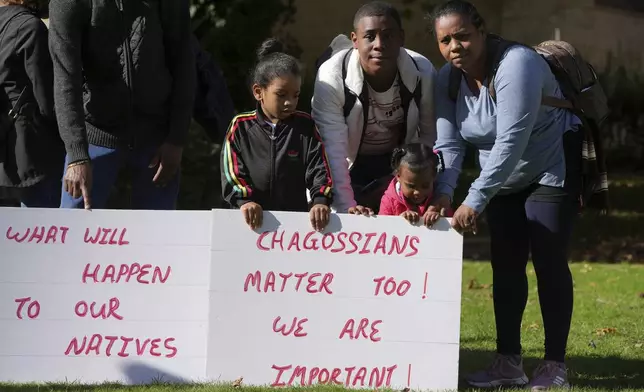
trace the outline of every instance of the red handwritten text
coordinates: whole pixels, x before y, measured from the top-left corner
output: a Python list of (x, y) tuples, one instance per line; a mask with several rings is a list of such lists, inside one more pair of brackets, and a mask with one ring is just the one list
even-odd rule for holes
[(374, 295), (377, 296), (380, 294), (382, 288), (385, 295), (389, 296), (395, 293), (396, 295), (400, 296), (404, 296), (408, 292), (411, 287), (411, 283), (407, 280), (403, 280), (402, 282), (398, 283), (394, 280), (394, 278), (382, 276), (382, 277), (372, 279), (376, 284)]
[(121, 229), (113, 228), (104, 228), (98, 227), (93, 237), (91, 234), (89, 228), (86, 229), (84, 237), (84, 242), (89, 244), (110, 245), (115, 245), (119, 246), (128, 245), (129, 241), (125, 240), (126, 228)]
[[(373, 342), (379, 342), (381, 339), (381, 337), (377, 336), (380, 331), (377, 326), (382, 323), (382, 320), (377, 320), (370, 323), (369, 319), (363, 317), (360, 321), (356, 326), (356, 320), (352, 319), (347, 320), (338, 338), (342, 340), (347, 333), (351, 341), (362, 338), (371, 340)], [(368, 326), (370, 331), (367, 332)]]
[(11, 241), (14, 241), (18, 243), (35, 243), (39, 244), (42, 243), (46, 244), (55, 243), (58, 241), (64, 245), (69, 228), (62, 226), (35, 226), (35, 227), (27, 229), (23, 231), (14, 231), (13, 227), (8, 227), (6, 234), (6, 238)]
[(350, 232), (329, 233), (322, 235), (313, 231), (306, 233), (293, 232), (289, 233), (281, 229), (280, 231), (264, 232), (258, 237), (256, 247), (263, 251), (272, 251), (276, 250), (296, 252), (305, 251), (328, 251), (334, 253), (357, 254), (375, 254), (390, 255), (394, 254), (410, 257), (418, 254), (419, 237), (406, 235), (402, 241), (398, 236), (386, 233), (370, 233)]
[[(148, 284), (165, 283), (169, 277), (171, 272), (171, 266), (167, 266), (164, 272), (160, 267), (149, 264), (140, 265), (139, 263), (115, 265), (107, 265), (102, 269), (100, 263), (94, 266), (88, 263), (85, 268), (82, 275), (82, 282), (86, 283), (89, 281), (95, 283), (118, 283), (122, 282), (129, 283), (133, 278), (133, 281), (141, 284)], [(146, 276), (151, 274), (151, 278)]]
[(31, 297), (27, 297), (23, 298), (15, 299), (15, 302), (19, 304), (16, 313), (17, 319), (23, 319), (22, 314), (23, 308), (28, 302), (27, 311), (27, 315), (30, 319), (34, 319), (38, 317), (40, 312), (40, 304), (37, 300), (32, 301)]
[(115, 355), (122, 357), (127, 357), (131, 355), (141, 356), (150, 355), (150, 356), (171, 358), (177, 355), (177, 349), (174, 345), (175, 338), (170, 337), (165, 339), (155, 338), (135, 338), (120, 336), (110, 336), (95, 334), (90, 336), (84, 336), (81, 338), (74, 337), (70, 342), (65, 352), (65, 356), (74, 355), (76, 356), (93, 354), (97, 356), (104, 355), (108, 357)]
[(372, 388), (387, 387), (391, 387), (391, 380), (394, 372), (398, 366), (380, 367), (371, 368), (354, 366), (342, 368), (326, 368), (298, 366), (289, 365), (281, 366), (273, 365), (272, 369), (276, 370), (277, 374), (271, 386), (289, 386), (293, 385), (302, 386), (309, 386), (315, 383), (322, 384), (333, 384), (340, 385), (344, 384), (346, 387), (367, 386)]
[(294, 286), (294, 291), (299, 292), (301, 286), (309, 294), (319, 293), (323, 291), (329, 294), (333, 294), (332, 290), (330, 286), (334, 278), (334, 273), (326, 273), (323, 275), (320, 273), (310, 273), (306, 272), (300, 273), (289, 273), (287, 274), (270, 271), (264, 276), (264, 281), (262, 286), (262, 273), (259, 271), (247, 275), (244, 285), (244, 291), (247, 292), (250, 287), (256, 287), (257, 292), (284, 292), (287, 284), (290, 281)]
[(75, 306), (75, 314), (79, 317), (85, 317), (89, 314), (92, 318), (96, 319), (99, 318), (103, 319), (107, 319), (111, 317), (119, 320), (123, 320), (123, 317), (118, 314), (117, 311), (120, 305), (120, 301), (115, 296), (109, 300), (109, 309), (106, 304), (99, 305), (98, 307), (97, 302), (92, 302), (89, 306), (86, 301), (79, 301)]
[(292, 334), (296, 337), (304, 337), (308, 335), (308, 333), (303, 331), (303, 324), (307, 322), (308, 318), (299, 319), (299, 321), (297, 317), (294, 317), (290, 327), (287, 331), (286, 322), (279, 326), (278, 325), (282, 317), (278, 316), (274, 321), (273, 326), (273, 331), (276, 333), (280, 333), (284, 336), (288, 336)]

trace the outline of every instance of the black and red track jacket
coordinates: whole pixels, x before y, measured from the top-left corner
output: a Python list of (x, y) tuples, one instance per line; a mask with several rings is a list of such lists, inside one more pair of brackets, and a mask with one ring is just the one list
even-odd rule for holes
[(313, 204), (332, 205), (332, 180), (324, 147), (314, 122), (309, 114), (297, 111), (287, 119), (278, 122), (274, 129), (269, 123), (260, 106), (254, 111), (238, 115), (233, 120), (226, 134), (221, 154), (222, 197), (233, 208), (238, 208), (250, 201), (257, 203), (265, 210), (306, 212), (310, 209), (306, 193), (309, 189)]

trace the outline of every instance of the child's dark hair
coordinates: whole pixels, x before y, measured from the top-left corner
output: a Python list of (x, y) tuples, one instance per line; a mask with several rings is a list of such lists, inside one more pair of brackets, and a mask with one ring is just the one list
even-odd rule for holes
[(269, 38), (263, 42), (261, 46), (257, 49), (257, 54), (258, 62), (253, 70), (251, 84), (256, 84), (264, 88), (268, 86), (274, 79), (288, 75), (301, 76), (301, 71), (300, 64), (293, 56), (286, 54), (284, 45), (278, 40), (274, 38)]
[(393, 19), (398, 25), (402, 30), (402, 20), (398, 11), (394, 6), (386, 2), (382, 1), (372, 1), (361, 6), (357, 11), (354, 17), (354, 29), (357, 29), (357, 26), (360, 20), (366, 17), (383, 16), (389, 17)]
[(411, 172), (417, 173), (430, 168), (436, 169), (437, 167), (440, 171), (444, 171), (444, 163), (442, 155), (439, 151), (434, 150), (426, 144), (418, 143), (413, 143), (394, 149), (392, 155), (391, 164), (394, 171), (397, 172), (403, 164), (407, 166)]
[(430, 25), (429, 27), (432, 33), (435, 35), (435, 25), (438, 19), (442, 17), (455, 14), (463, 17), (467, 17), (475, 28), (480, 29), (485, 29), (485, 21), (473, 4), (465, 0), (449, 0), (447, 2), (437, 5), (430, 14), (426, 18)]

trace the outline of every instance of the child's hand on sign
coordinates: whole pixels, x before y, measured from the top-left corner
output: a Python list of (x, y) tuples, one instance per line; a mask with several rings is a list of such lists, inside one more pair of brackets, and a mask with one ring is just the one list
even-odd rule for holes
[(408, 210), (403, 212), (400, 216), (402, 217), (410, 223), (412, 224), (416, 224), (419, 220), (419, 214), (414, 211)]
[(240, 209), (244, 217), (245, 221), (253, 230), (261, 227), (263, 222), (263, 211), (262, 207), (258, 204), (254, 202), (249, 202), (244, 204)]
[(433, 224), (437, 222), (443, 214), (440, 212), (435, 210), (435, 209), (429, 208), (425, 213), (423, 217), (424, 219), (424, 226), (429, 227), (433, 226)]
[(321, 232), (328, 225), (330, 217), (330, 209), (327, 205), (321, 204), (315, 204), (311, 209), (309, 215), (311, 224), (314, 230)]

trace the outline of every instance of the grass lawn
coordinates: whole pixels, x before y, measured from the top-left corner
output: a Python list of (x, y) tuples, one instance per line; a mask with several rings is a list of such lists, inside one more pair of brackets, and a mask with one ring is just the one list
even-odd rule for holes
[[(612, 264), (580, 264), (572, 264), (575, 281), (575, 311), (569, 345), (569, 362), (571, 381), (575, 389), (585, 391), (626, 390), (644, 390), (644, 302), (644, 265)], [(495, 335), (491, 291), (491, 271), (488, 262), (467, 262), (464, 267), (463, 276), (462, 326), (461, 339), (461, 375), (486, 365), (492, 356)], [(79, 392), (83, 391), (100, 392), (124, 391), (141, 392), (188, 391), (195, 392), (253, 391), (268, 391), (273, 389), (244, 387), (240, 389), (229, 386), (155, 385), (140, 387), (128, 387), (115, 385), (85, 386), (75, 384), (30, 386), (0, 384), (0, 392), (47, 392), (52, 391)], [(523, 342), (526, 358), (526, 371), (530, 375), (537, 361), (543, 354), (543, 330), (537, 297), (534, 271), (530, 265), (528, 270), (531, 286), (529, 301), (523, 323)], [(339, 391), (343, 388), (318, 387), (306, 389), (317, 391)], [(461, 390), (469, 390), (465, 385), (461, 385)], [(288, 391), (302, 389), (284, 389)]]

